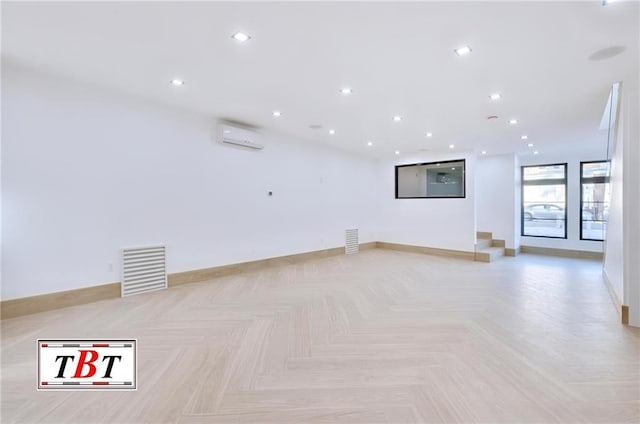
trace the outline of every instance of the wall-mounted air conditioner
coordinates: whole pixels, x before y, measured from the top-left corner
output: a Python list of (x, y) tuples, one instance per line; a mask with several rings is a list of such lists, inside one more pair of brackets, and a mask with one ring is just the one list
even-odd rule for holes
[(261, 135), (252, 130), (228, 124), (229, 123), (222, 123), (218, 125), (219, 140), (224, 144), (259, 150), (265, 148), (261, 143)]

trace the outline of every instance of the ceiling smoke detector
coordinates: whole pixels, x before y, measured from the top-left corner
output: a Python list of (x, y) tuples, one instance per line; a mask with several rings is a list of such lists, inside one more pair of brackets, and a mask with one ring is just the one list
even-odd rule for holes
[(612, 46), (598, 50), (592, 53), (588, 58), (591, 61), (600, 61), (609, 59), (619, 55), (625, 51), (626, 47), (625, 46), (615, 45), (617, 46)]

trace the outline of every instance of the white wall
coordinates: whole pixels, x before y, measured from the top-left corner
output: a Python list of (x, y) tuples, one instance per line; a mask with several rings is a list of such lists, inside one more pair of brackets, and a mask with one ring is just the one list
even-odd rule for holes
[(515, 248), (519, 246), (516, 236), (520, 230), (518, 222), (520, 204), (516, 202), (515, 176), (517, 169), (516, 157), (513, 153), (508, 155), (484, 156), (479, 156), (476, 165), (476, 202), (477, 224), (478, 230), (492, 232), (494, 239), (505, 240), (506, 248)]
[(640, 100), (640, 87), (639, 83), (640, 75), (637, 71), (624, 79), (622, 88), (621, 109), (622, 126), (624, 147), (623, 168), (624, 183), (623, 187), (624, 257), (624, 303), (629, 306), (629, 324), (640, 327), (640, 130), (638, 120), (640, 112), (639, 104)]
[[(391, 160), (383, 160), (379, 162), (377, 179), (379, 220), (378, 225), (378, 241), (473, 252), (474, 248), (476, 228), (475, 221), (475, 176), (475, 155), (471, 152), (451, 152), (446, 154), (411, 154), (398, 156)], [(395, 199), (395, 165), (433, 162), (458, 159), (466, 159), (466, 198), (452, 199)]]
[(638, 127), (640, 88), (638, 82), (639, 76), (637, 72), (624, 79), (621, 89), (620, 112), (612, 163), (612, 180), (613, 188), (606, 245), (604, 270), (621, 303), (629, 307), (629, 324), (640, 327), (640, 219), (640, 162), (640, 131)]
[(611, 155), (611, 176), (610, 181), (612, 189), (606, 237), (604, 249), (605, 251), (605, 257), (603, 271), (615, 292), (617, 300), (620, 304), (624, 304), (624, 239), (623, 216), (623, 192), (624, 180), (623, 176), (624, 158), (624, 116), (618, 116), (619, 121), (615, 133), (615, 142), (612, 146), (613, 151)]
[(377, 169), (376, 162), (339, 151), (267, 134), (264, 151), (248, 151), (211, 142), (213, 119), (183, 112), (3, 64), (2, 87), (2, 156), (2, 215), (2, 300), (119, 281), (119, 251), (120, 247), (167, 243), (169, 273), (345, 245), (344, 229), (360, 227), (361, 242), (374, 241), (372, 210), (375, 204)]
[[(603, 242), (580, 240), (580, 193), (581, 189), (580, 180), (580, 162), (589, 161), (606, 160), (606, 131), (603, 131), (602, 149), (586, 150), (582, 152), (576, 152), (570, 155), (566, 154), (559, 155), (545, 154), (520, 156), (520, 166), (567, 163), (567, 239), (548, 238), (521, 236), (521, 245), (597, 252), (603, 252)], [(518, 211), (518, 221), (520, 216)]]
[(517, 250), (521, 245), (521, 223), (520, 218), (522, 199), (521, 185), (522, 181), (521, 168), (520, 169), (521, 164), (520, 159), (517, 155), (515, 158), (515, 167), (513, 171), (513, 176), (515, 183), (513, 190), (515, 193), (515, 201), (516, 207), (514, 211), (514, 220), (512, 226), (515, 236), (515, 241), (514, 243)]

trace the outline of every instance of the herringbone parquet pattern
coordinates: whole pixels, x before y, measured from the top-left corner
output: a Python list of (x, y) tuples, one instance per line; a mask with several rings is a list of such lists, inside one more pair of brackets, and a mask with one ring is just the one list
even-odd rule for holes
[[(620, 325), (596, 262), (525, 255), (488, 264), (377, 249), (356, 254), (276, 267), (175, 288), (163, 292), (103, 302), (7, 320), (2, 323), (2, 423), (29, 422), (87, 423), (100, 422), (347, 423), (472, 422), (499, 423), (640, 422), (640, 332)], [(138, 392), (77, 392), (55, 393), (35, 391), (35, 339), (39, 338), (138, 338)]]

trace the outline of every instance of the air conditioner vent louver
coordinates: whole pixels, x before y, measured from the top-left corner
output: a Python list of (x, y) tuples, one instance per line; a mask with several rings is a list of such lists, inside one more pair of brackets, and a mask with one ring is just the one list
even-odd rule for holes
[(260, 150), (264, 148), (262, 145), (255, 143), (248, 139), (239, 139), (227, 137), (223, 137), (223, 143), (258, 150)]
[(224, 144), (239, 147), (256, 150), (261, 150), (265, 147), (262, 143), (262, 138), (260, 134), (253, 130), (223, 123), (219, 125), (218, 133), (220, 137), (220, 141)]
[(358, 253), (359, 251), (358, 229), (346, 229), (346, 235), (345, 254), (349, 254)]
[(151, 246), (153, 247), (129, 248), (122, 249), (122, 274), (121, 293), (122, 297), (138, 294), (167, 288), (166, 263), (166, 250), (165, 246)]

